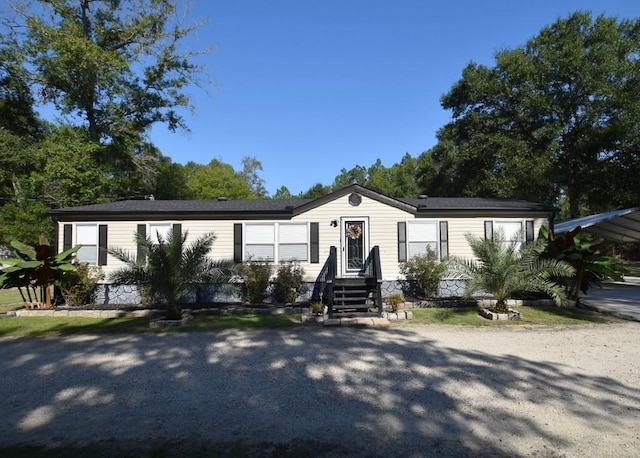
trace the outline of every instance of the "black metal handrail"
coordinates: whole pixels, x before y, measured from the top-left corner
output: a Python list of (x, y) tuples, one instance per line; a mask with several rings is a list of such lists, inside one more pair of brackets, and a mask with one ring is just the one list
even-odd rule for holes
[(327, 262), (327, 271), (325, 279), (325, 283), (327, 288), (327, 295), (328, 299), (326, 304), (330, 314), (333, 308), (334, 285), (334, 281), (336, 277), (337, 263), (337, 250), (335, 246), (331, 246), (329, 252), (329, 256)]
[(371, 263), (373, 272), (372, 272), (376, 282), (375, 293), (375, 303), (378, 309), (378, 315), (383, 316), (382, 290), (382, 272), (379, 246), (377, 245), (372, 248), (371, 254)]

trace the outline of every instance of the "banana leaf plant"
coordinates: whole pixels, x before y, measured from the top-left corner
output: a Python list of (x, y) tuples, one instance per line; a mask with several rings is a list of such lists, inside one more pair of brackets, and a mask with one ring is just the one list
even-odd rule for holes
[(76, 246), (61, 253), (55, 255), (55, 248), (47, 244), (46, 239), (41, 236), (40, 245), (31, 246), (17, 241), (10, 242), (15, 254), (15, 258), (6, 258), (0, 259), (0, 263), (4, 267), (0, 268), (0, 289), (15, 288), (19, 291), (26, 307), (51, 308), (51, 287), (63, 278), (65, 274), (76, 270), (75, 257), (80, 245)]
[(621, 260), (613, 257), (602, 255), (602, 251), (605, 247), (605, 239), (585, 233), (580, 226), (559, 236), (557, 236), (544, 226), (540, 228), (539, 237), (547, 243), (546, 249), (543, 253), (544, 257), (562, 260), (573, 266), (575, 270), (575, 276), (565, 280), (567, 295), (574, 300), (577, 306), (579, 302), (579, 293), (587, 294), (590, 287), (595, 286), (601, 287), (602, 281), (610, 279), (621, 282), (626, 271)]

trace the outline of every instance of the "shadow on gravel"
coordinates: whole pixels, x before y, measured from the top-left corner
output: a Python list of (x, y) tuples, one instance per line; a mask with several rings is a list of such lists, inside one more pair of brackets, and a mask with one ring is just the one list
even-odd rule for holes
[[(603, 433), (618, 425), (631, 406), (640, 404), (640, 391), (607, 377), (588, 377), (564, 366), (509, 356), (497, 357), (486, 353), (442, 347), (409, 329), (301, 329), (290, 330), (238, 331), (180, 334), (103, 336), (5, 340), (0, 343), (0, 389), (3, 393), (0, 429), (0, 454), (20, 456), (71, 456), (100, 456), (100, 450), (109, 456), (271, 456), (275, 457), (334, 456), (524, 456), (498, 437), (530, 436), (563, 449), (563, 439), (530, 415), (508, 408), (511, 402), (562, 410)], [(460, 384), (475, 391), (477, 398), (460, 398), (454, 390)]]

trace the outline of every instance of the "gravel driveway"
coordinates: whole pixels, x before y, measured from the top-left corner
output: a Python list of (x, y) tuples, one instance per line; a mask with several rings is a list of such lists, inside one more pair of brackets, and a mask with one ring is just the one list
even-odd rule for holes
[(479, 328), (448, 326), (397, 326), (375, 329), (305, 327), (293, 330), (229, 331), (203, 333), (0, 339), (0, 389), (1, 393), (0, 448), (14, 445), (76, 448), (97, 447), (114, 455), (158, 448), (179, 453), (191, 449), (198, 455), (214, 450), (225, 456), (445, 456), (628, 457), (640, 455), (640, 322), (554, 328), (538, 327)]

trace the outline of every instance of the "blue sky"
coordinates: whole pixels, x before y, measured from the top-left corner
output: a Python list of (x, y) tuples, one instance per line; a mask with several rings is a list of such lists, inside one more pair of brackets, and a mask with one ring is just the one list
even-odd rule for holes
[(442, 109), (438, 100), (460, 78), (463, 67), (471, 61), (492, 66), (494, 51), (523, 44), (543, 27), (579, 9), (621, 18), (640, 17), (640, 3), (636, 0), (541, 0), (534, 2), (495, 0), (434, 1), (422, 0), (200, 0), (191, 13), (193, 17), (207, 19), (193, 48), (214, 44), (216, 50), (201, 59), (217, 84), (206, 92), (194, 88), (190, 92), (197, 111), (184, 114), (191, 133), (170, 133), (164, 125), (153, 129), (151, 140), (176, 163), (193, 162), (205, 164), (215, 157), (240, 170), (242, 156), (254, 156), (264, 165), (261, 174), (271, 195), (283, 184), (294, 194), (305, 191), (316, 183), (331, 184), (342, 168), (373, 164), (379, 158), (386, 167), (396, 164), (406, 152), (415, 157), (435, 144), (435, 132), (450, 120), (450, 113)]

